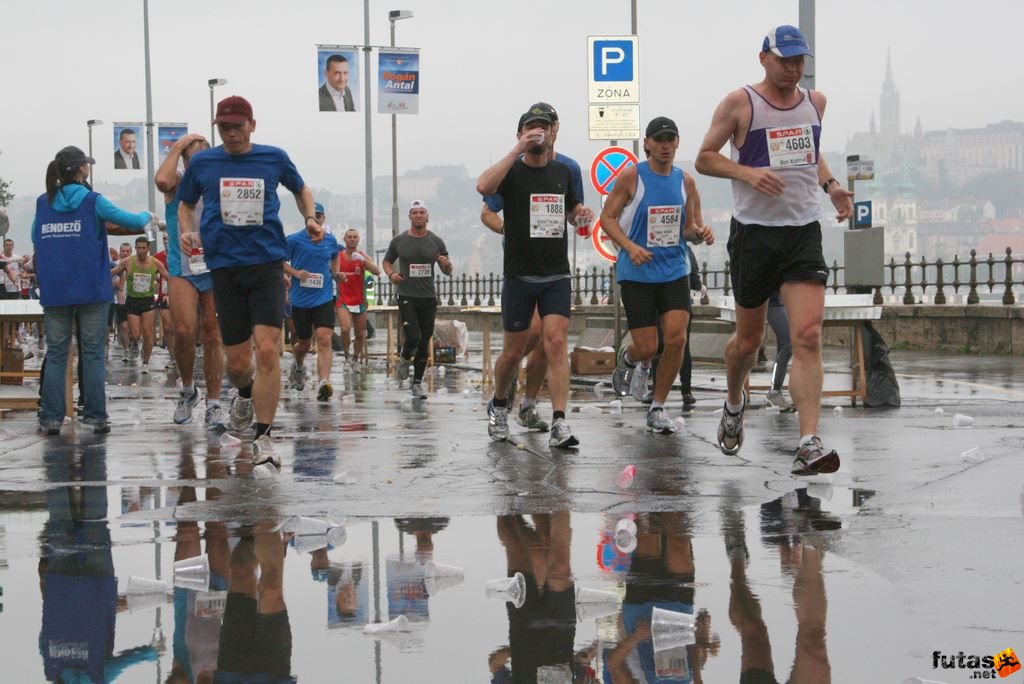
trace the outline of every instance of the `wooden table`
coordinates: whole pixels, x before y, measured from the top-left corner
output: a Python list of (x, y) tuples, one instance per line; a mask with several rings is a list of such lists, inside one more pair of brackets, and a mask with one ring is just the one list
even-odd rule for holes
[(399, 307), (391, 305), (376, 305), (367, 309), (367, 314), (384, 314), (386, 323), (386, 350), (385, 354), (386, 366), (386, 372), (389, 377), (393, 368), (397, 367), (397, 359), (398, 355), (396, 351), (395, 342), (397, 334), (397, 327), (396, 322), (399, 316)]
[(481, 315), (482, 347), (482, 386), (485, 390), (493, 385), (493, 374), (494, 368), (492, 360), (491, 341), (490, 337), (491, 329), (490, 321), (493, 317), (500, 316), (502, 311), (501, 306), (475, 306), (471, 307), (464, 307), (462, 311)]
[[(16, 347), (17, 332), (20, 325), (26, 323), (40, 323), (40, 328), (43, 321), (43, 309), (37, 300), (0, 300), (0, 367), (2, 367), (4, 353)], [(15, 396), (15, 390), (3, 391), (12, 386), (0, 384), (0, 409), (37, 409), (38, 401), (36, 396)], [(40, 377), (40, 371), (22, 369), (22, 371), (0, 371), (0, 378), (13, 378)], [(72, 351), (69, 355), (68, 372), (68, 380), (73, 377), (72, 372), (74, 355)], [(68, 405), (73, 410), (73, 399), (68, 391)]]
[[(847, 390), (822, 390), (822, 397), (850, 397), (852, 406), (856, 406), (857, 399), (866, 400), (867, 396), (866, 372), (863, 351), (861, 322), (880, 320), (882, 313), (882, 306), (873, 304), (873, 295), (825, 295), (824, 327), (850, 326), (852, 330), (850, 341), (851, 388)], [(719, 319), (735, 323), (735, 303), (733, 297), (718, 297), (711, 303), (719, 310)], [(747, 389), (768, 390), (770, 386), (749, 386), (749, 379)]]

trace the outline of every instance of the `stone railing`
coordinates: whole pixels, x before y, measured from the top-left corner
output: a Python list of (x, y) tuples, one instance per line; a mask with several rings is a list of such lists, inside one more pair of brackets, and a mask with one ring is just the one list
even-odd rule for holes
[[(893, 258), (883, 265), (889, 281), (874, 290), (875, 304), (884, 304), (886, 294), (904, 304), (947, 304), (949, 295), (965, 293), (964, 304), (973, 305), (992, 300), (984, 295), (1001, 294), (1001, 303), (1008, 306), (1016, 303), (1014, 288), (1024, 286), (1024, 258), (1013, 255), (1010, 247), (1006, 247), (1004, 256), (980, 256), (972, 249), (967, 260), (955, 255), (950, 261), (940, 258), (930, 261), (923, 257), (915, 261), (908, 251), (902, 263)], [(450, 277), (438, 276), (435, 282), (440, 303), (447, 306), (495, 306), (500, 304), (503, 277), (501, 273), (475, 274), (462, 273)], [(574, 305), (614, 304), (614, 265), (607, 268), (577, 269), (572, 278)], [(700, 303), (709, 304), (709, 293), (731, 294), (731, 286), (729, 261), (720, 269), (711, 269), (705, 261), (700, 268), (705, 290)], [(846, 293), (843, 265), (833, 262), (826, 287), (833, 293)], [(394, 304), (394, 288), (390, 282), (378, 281), (376, 302)]]

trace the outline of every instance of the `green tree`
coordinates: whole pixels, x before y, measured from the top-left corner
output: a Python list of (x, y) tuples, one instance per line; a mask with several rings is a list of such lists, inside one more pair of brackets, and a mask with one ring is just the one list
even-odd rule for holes
[(0, 207), (6, 207), (15, 196), (9, 189), (12, 182), (7, 181), (0, 177)]

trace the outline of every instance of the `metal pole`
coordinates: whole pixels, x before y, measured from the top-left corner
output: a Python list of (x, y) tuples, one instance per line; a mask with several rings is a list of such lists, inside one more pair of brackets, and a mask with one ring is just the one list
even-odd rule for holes
[(370, 40), (369, 0), (364, 0), (364, 83), (365, 143), (365, 172), (366, 238), (367, 253), (374, 253), (373, 191), (372, 136), (372, 120), (370, 103), (371, 89), (370, 55), (372, 50)]
[[(815, 53), (815, 0), (799, 0), (799, 27), (806, 39), (811, 52)], [(815, 87), (815, 58), (808, 55), (805, 59), (805, 68), (801, 86), (812, 91)]]
[(149, 23), (148, 0), (143, 0), (144, 8), (144, 33), (145, 67), (146, 117), (146, 145), (148, 192), (148, 209), (154, 215), (156, 210), (154, 153), (153, 134), (152, 96), (151, 79), (149, 35)]
[[(638, 32), (637, 0), (631, 0), (631, 34), (636, 36)], [(632, 144), (632, 149), (635, 156), (639, 159), (640, 155), (639, 144), (639, 140), (634, 140)], [(634, 56), (637, 61), (636, 68), (638, 72), (638, 56)], [(637, 80), (639, 80), (639, 75), (637, 72)]]
[[(397, 169), (397, 115), (392, 112), (391, 117), (392, 151), (392, 208), (391, 212), (392, 226), (392, 237), (397, 237), (399, 230), (399, 212), (397, 196), (398, 192)], [(396, 46), (395, 35), (395, 19), (390, 18), (390, 45), (392, 48)]]
[[(90, 158), (93, 158), (93, 141), (92, 130), (93, 126), (90, 122), (88, 125), (88, 154)], [(90, 165), (89, 170), (89, 184), (91, 188), (93, 185), (93, 166), (95, 165)]]
[(214, 93), (214, 84), (210, 83), (209, 85), (210, 95), (210, 125), (211, 129), (210, 138), (211, 147), (216, 145), (215, 138), (215, 127), (213, 123), (215, 116)]

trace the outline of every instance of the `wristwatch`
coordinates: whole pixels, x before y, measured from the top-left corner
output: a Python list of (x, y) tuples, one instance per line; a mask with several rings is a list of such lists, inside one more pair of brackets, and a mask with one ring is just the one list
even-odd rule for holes
[(822, 188), (825, 194), (829, 194), (829, 188), (830, 184), (834, 182), (838, 184), (840, 182), (832, 176), (822, 184)]

